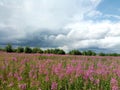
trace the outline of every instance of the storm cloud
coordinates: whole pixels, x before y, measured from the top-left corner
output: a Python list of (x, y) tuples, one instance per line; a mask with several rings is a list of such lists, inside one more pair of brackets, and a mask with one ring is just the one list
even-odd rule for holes
[[(120, 52), (120, 22), (116, 21), (114, 22), (107, 18), (108, 16), (109, 15), (105, 15), (97, 9), (97, 8), (102, 1), (100, 0), (48, 0), (15, 0), (11, 1), (7, 0), (1, 0), (0, 3), (0, 45), (6, 45), (7, 43), (11, 43), (14, 45), (29, 46), (33, 47), (35, 46), (43, 48), (60, 48), (66, 50), (64, 51), (68, 51), (72, 49), (89, 49), (106, 50), (110, 50), (114, 52)], [(105, 19), (98, 20), (100, 19), (98, 18), (105, 18)]]

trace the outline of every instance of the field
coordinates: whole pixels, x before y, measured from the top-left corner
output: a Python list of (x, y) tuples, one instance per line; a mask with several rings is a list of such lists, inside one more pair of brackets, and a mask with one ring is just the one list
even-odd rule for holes
[(0, 52), (0, 90), (120, 90), (120, 57), (113, 57), (107, 56), (103, 57), (97, 56), (81, 56), (59, 55), (45, 54), (39, 55), (41, 54), (27, 54), (21, 53), (23, 54)]

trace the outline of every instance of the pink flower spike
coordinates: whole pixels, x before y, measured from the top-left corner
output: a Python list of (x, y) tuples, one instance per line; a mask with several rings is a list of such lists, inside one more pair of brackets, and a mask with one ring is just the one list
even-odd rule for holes
[(20, 84), (18, 85), (21, 90), (26, 90), (27, 86), (26, 84)]
[(52, 90), (57, 90), (57, 85), (59, 85), (55, 82), (52, 82), (51, 89)]

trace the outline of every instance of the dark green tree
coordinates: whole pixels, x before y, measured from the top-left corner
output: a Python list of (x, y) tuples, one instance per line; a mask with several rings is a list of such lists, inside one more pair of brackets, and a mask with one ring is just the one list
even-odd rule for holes
[(82, 55), (82, 53), (78, 50), (72, 50), (68, 53), (71, 55)]
[(43, 50), (39, 48), (40, 49), (36, 52), (42, 54), (43, 54)]
[(106, 54), (101, 52), (100, 51), (99, 56), (106, 56)]
[(51, 54), (51, 51), (52, 50), (48, 49), (43, 52), (46, 54)]
[(87, 53), (88, 56), (92, 56), (93, 52), (90, 50), (88, 50)]
[(84, 51), (83, 50), (82, 55), (86, 56), (87, 55), (87, 51)]
[(38, 53), (39, 49), (39, 48), (36, 47), (32, 49), (32, 53)]
[(58, 51), (57, 54), (65, 55), (65, 51), (61, 49), (61, 50)]
[(6, 48), (5, 46), (5, 51), (8, 52), (13, 52), (13, 49), (11, 44), (7, 44)]
[(32, 49), (32, 53), (41, 53), (42, 55), (43, 51), (43, 50), (39, 48), (36, 47)]
[(17, 49), (17, 53), (21, 53), (24, 52), (24, 48), (22, 47), (18, 47)]
[(32, 49), (30, 47), (26, 46), (24, 50), (25, 53), (32, 53)]

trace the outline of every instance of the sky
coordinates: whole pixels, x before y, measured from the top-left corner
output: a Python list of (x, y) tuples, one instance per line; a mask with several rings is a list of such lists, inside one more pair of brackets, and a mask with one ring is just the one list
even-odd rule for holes
[(9, 43), (10, 43), (15, 46), (25, 46), (36, 47), (40, 47), (44, 49), (51, 48), (58, 48), (66, 50), (64, 51), (69, 51), (73, 49), (84, 50), (93, 50), (99, 52), (115, 52), (120, 53), (120, 4), (120, 0), (0, 0), (0, 46), (4, 46)]

